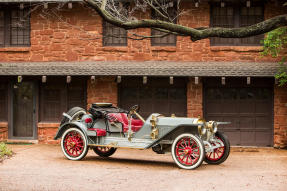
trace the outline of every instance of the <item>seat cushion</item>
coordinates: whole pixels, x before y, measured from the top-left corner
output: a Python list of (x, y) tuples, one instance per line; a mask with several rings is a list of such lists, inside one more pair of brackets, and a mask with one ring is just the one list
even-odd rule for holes
[(94, 128), (90, 128), (87, 130), (92, 131), (96, 131), (98, 137), (99, 136), (106, 136), (106, 130), (104, 129)]

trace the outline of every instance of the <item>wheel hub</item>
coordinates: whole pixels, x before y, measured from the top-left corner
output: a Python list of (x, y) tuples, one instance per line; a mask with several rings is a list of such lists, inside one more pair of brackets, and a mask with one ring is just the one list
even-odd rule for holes
[(184, 151), (185, 155), (190, 155), (192, 153), (192, 149), (190, 147), (186, 147)]
[(74, 142), (70, 142), (70, 146), (73, 147), (75, 147), (76, 143)]

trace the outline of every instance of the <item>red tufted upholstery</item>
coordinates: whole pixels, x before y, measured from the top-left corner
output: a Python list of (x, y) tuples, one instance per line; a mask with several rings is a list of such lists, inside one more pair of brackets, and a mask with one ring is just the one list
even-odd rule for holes
[[(120, 122), (122, 123), (124, 128), (124, 132), (128, 131), (128, 118), (126, 113), (110, 113), (109, 115), (114, 118), (115, 118)], [(143, 122), (140, 120), (136, 119), (132, 119), (131, 125), (132, 127), (132, 131), (136, 132), (140, 130), (143, 125)]]

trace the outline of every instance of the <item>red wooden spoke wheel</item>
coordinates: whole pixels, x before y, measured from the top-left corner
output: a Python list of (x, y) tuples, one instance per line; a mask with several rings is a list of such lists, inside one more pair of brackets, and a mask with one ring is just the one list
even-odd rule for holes
[(196, 135), (188, 134), (182, 134), (175, 139), (173, 144), (172, 145), (172, 156), (176, 164), (180, 167), (186, 169), (192, 169), (196, 168), (202, 163), (204, 156), (204, 147), (202, 142)]
[(213, 150), (215, 151), (211, 152), (207, 152), (205, 157), (207, 157), (205, 158), (212, 161), (216, 161), (223, 157), (225, 149), (224, 144), (224, 142), (219, 137), (215, 136), (215, 142), (212, 143), (213, 146), (220, 145), (224, 145), (220, 147)]
[(84, 149), (84, 145), (83, 140), (81, 136), (78, 132), (72, 131), (73, 132), (69, 132), (64, 138), (64, 147), (68, 155), (75, 157), (78, 157), (82, 153)]
[(220, 132), (216, 132), (214, 139), (213, 143), (212, 141), (211, 144), (213, 146), (218, 146), (220, 147), (216, 148), (211, 152), (206, 152), (204, 161), (208, 163), (209, 164), (219, 164), (225, 161), (229, 155), (230, 149), (230, 145), (229, 141), (226, 136), (222, 133)]
[(195, 164), (198, 160), (200, 155), (199, 150), (198, 144), (191, 138), (189, 137), (185, 138), (183, 138), (179, 140), (176, 146), (176, 155), (178, 159), (182, 164), (187, 165), (191, 165)]
[(102, 157), (108, 157), (115, 153), (116, 149), (117, 148), (111, 147), (97, 146), (98, 147), (94, 147), (93, 149), (95, 153)]
[(87, 152), (88, 152), (88, 148), (86, 139), (82, 131), (76, 128), (68, 128), (64, 133), (62, 137), (61, 143), (61, 147), (64, 154), (68, 159), (73, 160), (79, 160), (86, 156)]

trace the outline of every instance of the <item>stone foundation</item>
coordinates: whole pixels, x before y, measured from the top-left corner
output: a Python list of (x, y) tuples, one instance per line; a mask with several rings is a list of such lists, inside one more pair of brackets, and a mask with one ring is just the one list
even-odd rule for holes
[(60, 140), (54, 140), (54, 138), (57, 132), (58, 128), (60, 124), (58, 123), (38, 123), (38, 140), (40, 144), (59, 144), (60, 142)]
[(0, 141), (6, 141), (8, 138), (8, 123), (6, 122), (0, 122)]

